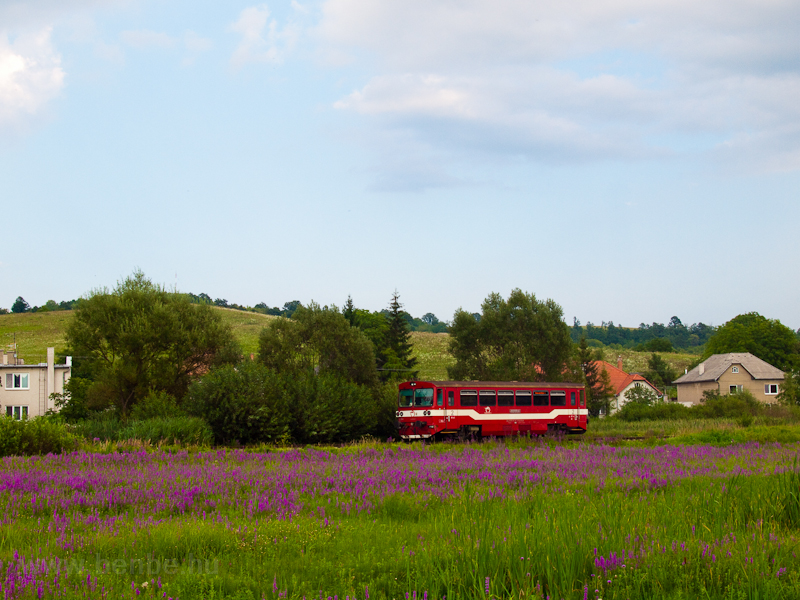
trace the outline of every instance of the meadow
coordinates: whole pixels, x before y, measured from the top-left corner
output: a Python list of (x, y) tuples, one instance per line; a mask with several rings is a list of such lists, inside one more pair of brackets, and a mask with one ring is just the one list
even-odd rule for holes
[(5, 598), (173, 598), (401, 600), (540, 598), (565, 599), (800, 598), (800, 475), (797, 471), (798, 444), (756, 443), (702, 446), (617, 447), (547, 438), (462, 445), (410, 445), (363, 443), (341, 448), (222, 450), (137, 448), (131, 444), (96, 443), (87, 451), (40, 457), (2, 459), (0, 466), (0, 504), (2, 508), (0, 584)]

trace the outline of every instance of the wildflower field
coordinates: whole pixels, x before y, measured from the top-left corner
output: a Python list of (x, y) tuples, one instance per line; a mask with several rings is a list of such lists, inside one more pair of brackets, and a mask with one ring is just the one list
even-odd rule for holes
[(628, 447), (519, 441), (460, 445), (365, 444), (335, 449), (119, 451), (107, 444), (96, 452), (2, 459), (0, 466), (0, 581), (2, 598), (176, 598), (402, 600), (541, 598), (590, 599), (727, 598), (800, 599), (800, 480), (795, 459), (800, 445), (747, 443), (737, 445)]

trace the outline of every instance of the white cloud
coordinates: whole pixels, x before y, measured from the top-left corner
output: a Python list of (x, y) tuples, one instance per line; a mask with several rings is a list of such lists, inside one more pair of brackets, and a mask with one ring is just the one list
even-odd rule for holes
[(5, 129), (18, 130), (26, 127), (29, 123), (43, 112), (48, 102), (58, 95), (63, 87), (65, 75), (61, 65), (60, 55), (53, 49), (50, 39), (51, 29), (47, 28), (36, 33), (17, 36), (12, 43), (6, 34), (0, 34), (0, 130)]
[(335, 102), (336, 109), (360, 112), (384, 130), (403, 130), (444, 153), (467, 147), (484, 152), (520, 154), (537, 159), (574, 160), (643, 157), (682, 153), (687, 138), (721, 162), (737, 162), (768, 170), (797, 169), (800, 138), (799, 79), (800, 36), (795, 33), (800, 18), (800, 4), (786, 0), (765, 3), (754, 0), (696, 2), (692, 0), (595, 0), (522, 2), (518, 0), (466, 0), (457, 3), (422, 0), (327, 0), (322, 7), (322, 18), (315, 32), (324, 58), (341, 65), (343, 57), (372, 72), (358, 88)]
[(169, 48), (175, 46), (177, 40), (165, 33), (148, 30), (131, 30), (129, 31), (123, 31), (120, 35), (121, 40), (126, 44), (137, 49), (144, 49), (153, 47), (162, 48)]
[(270, 10), (264, 5), (247, 7), (242, 10), (237, 21), (228, 27), (228, 31), (240, 34), (242, 39), (231, 57), (231, 65), (238, 69), (249, 63), (281, 63), (287, 52), (291, 51), (295, 44), (301, 29), (292, 23), (287, 24), (283, 29), (279, 29), (276, 20), (270, 18)]

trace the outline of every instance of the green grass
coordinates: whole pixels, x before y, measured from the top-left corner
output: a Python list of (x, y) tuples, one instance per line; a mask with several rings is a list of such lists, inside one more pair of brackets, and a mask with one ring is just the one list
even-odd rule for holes
[[(640, 352), (626, 349), (618, 350), (608, 347), (602, 348), (604, 360), (616, 367), (618, 358), (621, 357), (623, 362), (623, 370), (629, 373), (642, 373), (648, 369), (647, 362), (653, 352)], [(663, 352), (658, 354), (672, 367), (679, 376), (684, 374), (684, 370), (688, 368), (690, 364), (698, 360), (699, 355), (690, 353), (672, 352)]]
[[(16, 338), (18, 356), (24, 360), (27, 365), (46, 361), (46, 348), (55, 347), (57, 352), (63, 350), (65, 345), (65, 333), (68, 325), (74, 315), (74, 311), (56, 311), (54, 312), (44, 312), (0, 315), (0, 344), (6, 351)], [(258, 334), (273, 319), (277, 317), (255, 313), (215, 307), (224, 321), (231, 325), (234, 335), (241, 345), (245, 356), (258, 351)]]
[[(13, 342), (15, 332), (19, 356), (28, 364), (46, 361), (46, 348), (52, 346), (58, 351), (63, 349), (66, 328), (73, 315), (73, 311), (57, 311), (59, 312), (14, 314), (0, 315), (0, 344), (5, 347)], [(449, 335), (445, 333), (411, 332), (411, 339), (414, 346), (414, 355), (418, 360), (419, 378), (423, 380), (448, 380), (446, 368), (455, 362), (447, 351)], [(216, 307), (224, 321), (229, 323), (246, 356), (258, 352), (258, 334), (272, 320), (279, 317)], [(618, 356), (622, 356), (624, 369), (629, 372), (642, 372), (646, 370), (650, 353), (603, 348), (605, 360), (616, 366)], [(697, 354), (663, 353), (662, 356), (680, 375), (689, 364), (697, 359)]]
[[(9, 524), (0, 535), (0, 556), (5, 568), (14, 555), (62, 560), (60, 577), (48, 576), (47, 582), (59, 582), (59, 598), (99, 597), (103, 585), (110, 597), (253, 600), (365, 599), (367, 586), (370, 600), (441, 600), (538, 600), (546, 598), (573, 600), (795, 599), (800, 597), (797, 474), (781, 474), (798, 448), (761, 449), (744, 447), (704, 460), (716, 451), (698, 447), (696, 457), (674, 467), (712, 471), (669, 483), (650, 474), (646, 453), (628, 449), (575, 452), (521, 441), (512, 444), (355, 447), (338, 454), (312, 449), (272, 452), (256, 457), (242, 451), (204, 453), (129, 453), (104, 457), (87, 453), (64, 461), (52, 457), (6, 460), (0, 471), (14, 485), (0, 493)], [(387, 495), (349, 476), (345, 467), (359, 469), (370, 463), (382, 466), (370, 476), (405, 483)], [(506, 475), (544, 473), (544, 464), (563, 464), (533, 483)], [(588, 479), (568, 476), (573, 472), (594, 473), (592, 464), (608, 461), (612, 468)], [(279, 513), (290, 492), (300, 511), (288, 517)], [(97, 507), (84, 501), (107, 489), (109, 501)], [(607, 570), (598, 565), (599, 557), (615, 564)], [(495, 469), (519, 461), (514, 471)], [(188, 492), (189, 505), (175, 505)], [(31, 589), (22, 599), (37, 597)], [(345, 453), (356, 460), (341, 461)]]
[(46, 348), (55, 347), (57, 351), (64, 348), (65, 340), (65, 332), (68, 324), (73, 316), (73, 311), (58, 311), (56, 312), (44, 312), (0, 315), (0, 345), (7, 353), (16, 338), (18, 357), (23, 359), (27, 364), (34, 364), (46, 361)]
[(221, 315), (224, 321), (232, 327), (234, 335), (240, 344), (245, 355), (247, 357), (258, 352), (258, 337), (263, 328), (267, 327), (272, 320), (280, 317), (256, 313), (223, 308), (217, 308)]
[(446, 368), (455, 362), (447, 350), (450, 336), (446, 333), (411, 332), (411, 340), (414, 346), (413, 356), (418, 360), (417, 367), (419, 371), (418, 379), (437, 381), (448, 380)]

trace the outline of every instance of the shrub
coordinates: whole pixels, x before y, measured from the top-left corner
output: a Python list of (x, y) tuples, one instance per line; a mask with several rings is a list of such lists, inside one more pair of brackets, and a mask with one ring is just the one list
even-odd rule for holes
[(121, 429), (121, 424), (118, 415), (114, 409), (109, 409), (101, 412), (93, 413), (87, 418), (75, 424), (73, 430), (79, 435), (89, 440), (97, 439), (106, 440), (116, 440)]
[(120, 431), (118, 436), (119, 440), (135, 439), (156, 444), (163, 441), (169, 443), (209, 445), (213, 444), (213, 434), (210, 426), (202, 419), (196, 417), (179, 416), (175, 417), (159, 417), (136, 421), (130, 421), (127, 426)]
[(658, 403), (650, 406), (640, 403), (631, 402), (627, 404), (617, 413), (614, 416), (624, 421), (632, 422), (646, 420), (675, 420), (697, 418), (692, 414), (692, 410), (680, 404), (674, 403)]
[(261, 442), (273, 442), (288, 438), (291, 417), (284, 379), (267, 367), (258, 363), (245, 361), (237, 367), (229, 365), (213, 370), (190, 387), (184, 408), (189, 415), (203, 418), (210, 426), (216, 441), (223, 444), (235, 442), (246, 444)]
[(49, 417), (38, 417), (28, 420), (15, 420), (6, 416), (0, 416), (0, 456), (23, 455), (41, 455), (71, 450), (77, 447), (79, 439), (69, 431), (68, 426), (60, 420)]
[(304, 443), (324, 443), (350, 441), (369, 433), (374, 426), (377, 410), (377, 403), (370, 388), (356, 384), (331, 374), (318, 375), (308, 374), (297, 378), (287, 387), (292, 394), (292, 436), (296, 441)]
[(130, 418), (135, 421), (142, 421), (150, 419), (160, 418), (164, 419), (173, 417), (184, 416), (184, 414), (174, 398), (164, 391), (160, 391), (152, 390), (138, 403), (133, 407), (130, 414)]
[(747, 389), (737, 393), (728, 395), (721, 395), (717, 393), (709, 392), (704, 392), (705, 403), (694, 406), (691, 410), (697, 418), (737, 418), (743, 416), (756, 416), (762, 411), (763, 407), (755, 397)]

